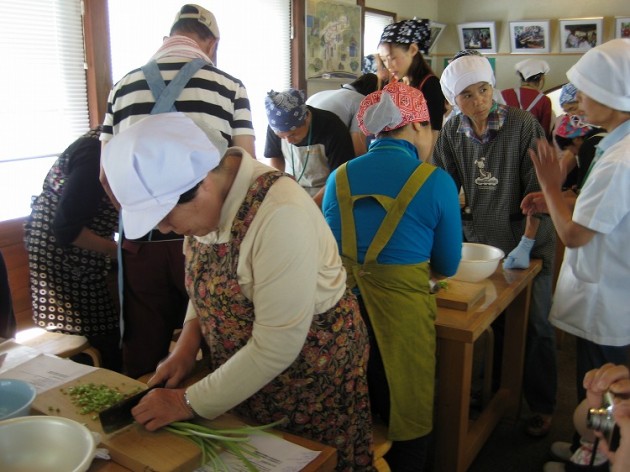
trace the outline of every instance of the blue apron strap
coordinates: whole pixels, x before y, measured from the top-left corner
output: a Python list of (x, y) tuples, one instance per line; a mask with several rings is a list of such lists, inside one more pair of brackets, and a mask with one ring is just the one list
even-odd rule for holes
[[(200, 58), (196, 58), (184, 65), (177, 74), (173, 80), (166, 86), (156, 61), (152, 60), (141, 68), (151, 91), (156, 102), (151, 112), (153, 114), (177, 111), (174, 104), (177, 99), (186, 85), (195, 73), (208, 62)], [(123, 308), (124, 304), (123, 294), (124, 272), (122, 250), (122, 244), (124, 237), (122, 214), (122, 210), (119, 214), (119, 237), (117, 249), (118, 269), (118, 291), (120, 307), (120, 320), (121, 346), (124, 332)]]
[(122, 209), (119, 213), (118, 242), (117, 247), (117, 259), (118, 263), (117, 278), (118, 285), (119, 307), (119, 327), (120, 335), (119, 344), (122, 348), (122, 337), (124, 333), (123, 303), (124, 292), (123, 289), (124, 278), (123, 271), (123, 258), (122, 254), (123, 230)]
[(195, 73), (208, 63), (200, 58), (196, 58), (184, 65), (167, 86), (165, 84), (156, 61), (154, 59), (142, 67), (143, 73), (156, 102), (151, 112), (153, 114), (177, 111), (174, 104), (177, 99), (186, 85)]

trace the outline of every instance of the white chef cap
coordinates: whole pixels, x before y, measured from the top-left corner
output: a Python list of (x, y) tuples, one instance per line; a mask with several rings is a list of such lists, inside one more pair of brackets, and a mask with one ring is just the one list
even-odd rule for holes
[(587, 51), (567, 73), (569, 80), (577, 89), (590, 97), (594, 100), (614, 109), (622, 111), (630, 111), (630, 38), (614, 39)]
[(468, 55), (454, 60), (448, 65), (441, 75), (440, 82), (443, 93), (445, 97), (451, 105), (456, 105), (455, 98), (463, 90), (469, 86), (481, 82), (486, 82), (495, 87), (495, 77), (489, 61), (484, 56)]
[(517, 63), (515, 66), (515, 70), (521, 75), (524, 80), (528, 79), (539, 74), (546, 74), (549, 72), (550, 68), (547, 62), (543, 60), (537, 59), (527, 59)]

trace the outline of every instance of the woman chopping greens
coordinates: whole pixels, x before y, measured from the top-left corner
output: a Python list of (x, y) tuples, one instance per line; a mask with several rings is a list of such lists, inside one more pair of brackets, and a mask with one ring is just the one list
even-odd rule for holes
[(428, 110), (423, 94), (414, 87), (395, 82), (363, 99), (358, 114), (359, 125), (365, 134), (374, 134), (377, 138), (370, 146), (368, 153), (340, 166), (327, 180), (322, 210), (338, 242), (350, 284), (357, 294), (370, 335), (371, 348), (368, 372), (369, 389), (373, 410), (388, 426), (389, 437), (394, 443), (384, 458), (394, 471), (423, 470), (429, 437), (432, 427), (436, 337), (435, 330), (436, 302), (430, 286), (431, 275), (438, 278), (456, 273), (461, 254), (462, 233), (457, 192), (453, 180), (446, 172), (422, 161), (428, 157), (432, 144)]
[[(313, 199), (290, 177), (254, 160), (242, 148), (230, 148), (223, 156), (206, 132), (180, 112), (149, 116), (113, 138), (104, 151), (103, 166), (112, 189), (121, 206), (125, 231), (131, 238), (144, 234), (156, 225), (162, 232), (174, 231), (187, 236), (184, 247), (186, 258), (186, 284), (191, 300), (181, 335), (170, 356), (159, 365), (148, 385), (165, 382), (167, 388), (153, 389), (132, 411), (136, 421), (152, 431), (173, 422), (192, 418), (195, 414), (212, 419), (230, 410), (261, 425), (285, 418), (289, 420), (279, 428), (338, 448), (338, 470), (372, 470), (371, 422), (366, 373), (369, 346), (366, 330), (354, 296), (346, 288), (346, 277), (333, 236)], [(209, 345), (211, 374), (186, 389), (176, 388), (192, 370), (202, 339)]]

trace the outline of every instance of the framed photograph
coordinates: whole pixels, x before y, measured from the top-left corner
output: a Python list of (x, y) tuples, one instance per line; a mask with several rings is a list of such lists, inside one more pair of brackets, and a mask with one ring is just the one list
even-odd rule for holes
[(442, 34), (447, 25), (442, 23), (431, 21), (430, 24), (430, 40), (429, 51), (432, 50)]
[(560, 52), (564, 53), (583, 52), (601, 44), (603, 17), (595, 18), (563, 19), (559, 20), (560, 30)]
[(460, 47), (462, 49), (475, 49), (484, 54), (495, 54), (497, 51), (495, 27), (495, 22), (477, 22), (473, 23), (457, 24)]
[(615, 38), (630, 38), (630, 17), (616, 17), (615, 30)]
[(550, 53), (550, 48), (549, 40), (550, 34), (550, 24), (549, 20), (540, 20), (536, 21), (513, 21), (509, 23), (511, 53), (516, 54), (533, 54)]

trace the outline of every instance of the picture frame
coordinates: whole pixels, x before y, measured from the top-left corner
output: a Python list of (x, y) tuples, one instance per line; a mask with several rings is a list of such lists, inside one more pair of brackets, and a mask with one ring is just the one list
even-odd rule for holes
[(360, 6), (345, 3), (323, 0), (307, 0), (305, 4), (306, 62), (306, 79), (331, 78), (354, 79), (361, 73), (362, 59), (360, 52), (362, 39), (361, 26), (362, 11)]
[(630, 38), (630, 17), (615, 17), (615, 31), (614, 38)]
[(496, 54), (497, 50), (497, 38), (495, 28), (495, 22), (490, 21), (486, 22), (476, 22), (457, 24), (460, 49), (474, 49), (483, 54)]
[(430, 21), (430, 44), (428, 50), (432, 51), (440, 37), (443, 33), (447, 25), (446, 24), (433, 21)]
[(550, 20), (528, 20), (524, 21), (509, 21), (510, 45), (511, 54), (542, 54), (550, 52)]
[(602, 43), (602, 33), (603, 17), (595, 17), (591, 18), (559, 19), (560, 53), (577, 53), (584, 52)]

